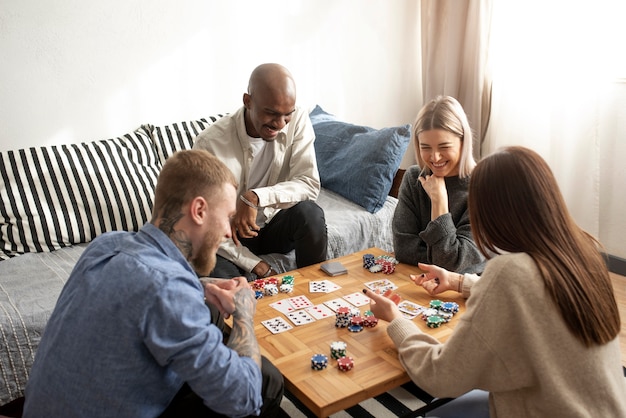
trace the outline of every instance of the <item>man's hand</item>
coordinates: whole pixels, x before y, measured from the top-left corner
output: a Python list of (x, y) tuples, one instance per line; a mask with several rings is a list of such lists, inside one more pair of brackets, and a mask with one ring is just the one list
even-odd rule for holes
[(364, 289), (363, 291), (370, 299), (370, 309), (375, 317), (389, 322), (403, 316), (397, 306), (401, 299), (401, 297), (390, 289), (386, 291), (382, 295), (369, 289)]
[[(236, 245), (240, 244), (238, 237), (245, 238), (252, 238), (257, 236), (260, 229), (256, 223), (257, 213), (257, 208), (250, 206), (241, 199), (237, 199), (236, 213), (231, 223), (232, 235)], [(254, 205), (258, 205), (258, 197), (253, 191), (247, 191), (241, 195), (246, 199), (246, 200)]]
[(249, 292), (255, 302), (254, 295), (245, 277), (237, 277), (230, 279), (202, 279), (206, 301), (215, 306), (226, 319), (238, 309), (237, 300), (239, 292)]

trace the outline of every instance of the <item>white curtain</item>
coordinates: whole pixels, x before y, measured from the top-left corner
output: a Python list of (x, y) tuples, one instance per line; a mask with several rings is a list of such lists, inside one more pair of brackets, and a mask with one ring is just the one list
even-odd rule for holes
[(602, 154), (607, 151), (601, 149), (603, 125), (608, 120), (604, 112), (608, 90), (615, 79), (616, 60), (623, 59), (626, 43), (623, 35), (624, 1), (531, 0), (523, 2), (494, 2), (489, 56), (492, 64), (492, 99), (491, 116), (481, 154), (486, 155), (505, 145), (522, 145), (533, 149), (542, 155), (552, 167), (571, 212), (579, 225), (597, 237), (601, 229), (600, 192)]
[(480, 157), (480, 143), (484, 135), (489, 120), (491, 85), (488, 62), (491, 11), (493, 0), (421, 0), (421, 45), (423, 92), (424, 104), (439, 95), (449, 95), (455, 97), (463, 106), (475, 135), (474, 147), (476, 159)]

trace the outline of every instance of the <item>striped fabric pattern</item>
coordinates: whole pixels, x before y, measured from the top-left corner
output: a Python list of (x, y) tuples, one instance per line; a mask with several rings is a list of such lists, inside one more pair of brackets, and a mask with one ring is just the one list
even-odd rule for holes
[(78, 144), (40, 147), (10, 151), (0, 153), (0, 253), (7, 257), (30, 252), (47, 252), (75, 244), (88, 242), (101, 233), (114, 230), (136, 231), (150, 218), (153, 201), (153, 195), (160, 164), (149, 134), (145, 129), (141, 128), (136, 131), (117, 138)]
[(173, 123), (169, 125), (161, 126), (143, 125), (144, 129), (151, 131), (153, 139), (156, 145), (158, 157), (162, 165), (168, 157), (178, 150), (191, 149), (193, 146), (194, 138), (200, 134), (204, 129), (225, 115), (219, 114), (210, 117), (196, 120)]

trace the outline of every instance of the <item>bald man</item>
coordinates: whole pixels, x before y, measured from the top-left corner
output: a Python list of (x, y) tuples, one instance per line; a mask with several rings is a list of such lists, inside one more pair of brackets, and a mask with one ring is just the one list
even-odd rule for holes
[(271, 253), (287, 253), (294, 249), (298, 268), (326, 260), (327, 236), (324, 212), (315, 202), (321, 188), (314, 147), (314, 132), (307, 111), (296, 107), (296, 85), (290, 72), (282, 65), (270, 63), (258, 66), (251, 74), (247, 92), (243, 94), (243, 106), (235, 112), (220, 119), (206, 129), (196, 138), (194, 148), (209, 150), (229, 167), (239, 184), (236, 213), (232, 219), (232, 238), (223, 242), (218, 251), (217, 263), (211, 277), (231, 278), (246, 274), (249, 279), (268, 277), (282, 272), (258, 256)]

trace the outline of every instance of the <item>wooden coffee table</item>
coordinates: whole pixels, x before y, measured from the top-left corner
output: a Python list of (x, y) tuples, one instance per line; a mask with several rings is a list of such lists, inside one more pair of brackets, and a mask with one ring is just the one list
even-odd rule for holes
[[(457, 292), (447, 292), (435, 298), (409, 280), (409, 274), (422, 274), (418, 267), (398, 263), (393, 274), (372, 273), (363, 268), (363, 255), (369, 253), (375, 256), (391, 255), (375, 247), (331, 261), (340, 261), (347, 269), (349, 273), (331, 278), (319, 269), (319, 264), (299, 269), (277, 276), (280, 280), (285, 275), (291, 275), (296, 279), (292, 294), (279, 293), (274, 296), (266, 296), (258, 300), (255, 318), (255, 330), (262, 352), (283, 374), (286, 388), (319, 417), (325, 417), (406, 383), (410, 380), (397, 358), (397, 350), (386, 332), (387, 322), (379, 321), (377, 326), (358, 332), (351, 332), (346, 328), (336, 328), (334, 315), (305, 325), (295, 326), (291, 330), (273, 335), (260, 321), (281, 316), (291, 324), (286, 316), (269, 305), (274, 302), (294, 296), (305, 295), (315, 304), (320, 304), (363, 289), (366, 282), (386, 278), (398, 286), (396, 292), (406, 299), (427, 307), (432, 299), (458, 302), (460, 310), (450, 322), (434, 329), (428, 328), (422, 319), (415, 317), (414, 322), (425, 332), (444, 342), (448, 338), (465, 309), (464, 299)], [(347, 355), (355, 360), (353, 370), (345, 372), (338, 369), (330, 354), (330, 344), (335, 341), (344, 341), (347, 345)], [(332, 293), (309, 293), (309, 281), (327, 279), (342, 287)], [(317, 353), (325, 354), (329, 359), (327, 368), (320, 371), (311, 369), (311, 357)], [(367, 305), (359, 308), (362, 313), (369, 309)]]

